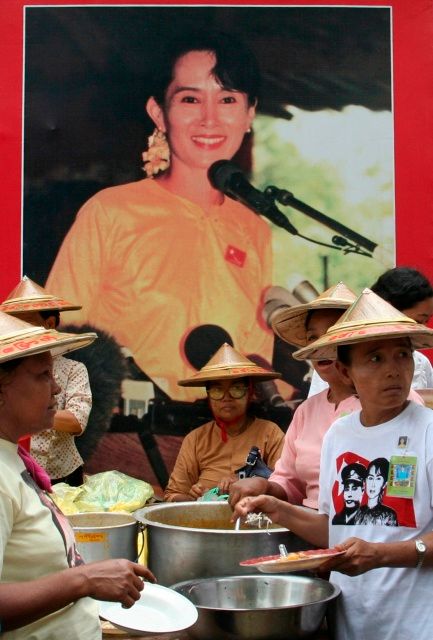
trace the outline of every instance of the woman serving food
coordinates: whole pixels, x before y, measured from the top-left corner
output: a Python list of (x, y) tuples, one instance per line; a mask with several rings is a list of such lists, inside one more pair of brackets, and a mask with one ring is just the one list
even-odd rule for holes
[(73, 531), (66, 518), (55, 506), (48, 493), (49, 479), (32, 458), (19, 448), (18, 439), (52, 428), (56, 408), (55, 395), (60, 391), (52, 372), (52, 356), (76, 349), (92, 342), (96, 337), (95, 333), (79, 334), (60, 333), (52, 329), (32, 325), (0, 312), (0, 462), (2, 470), (0, 477), (0, 618), (2, 638), (45, 640), (60, 638), (64, 640), (97, 640), (101, 638), (98, 605), (93, 599), (121, 602), (125, 607), (133, 606), (144, 586), (143, 578), (154, 581), (152, 573), (145, 567), (126, 560), (109, 560), (85, 565), (76, 550)]
[(225, 494), (238, 478), (235, 472), (244, 466), (248, 454), (254, 445), (260, 450), (264, 463), (272, 469), (280, 455), (284, 435), (280, 428), (272, 422), (254, 417), (250, 410), (251, 401), (254, 394), (254, 382), (258, 382), (278, 378), (279, 374), (261, 367), (239, 353), (228, 344), (224, 344), (204, 367), (190, 378), (178, 383), (187, 386), (202, 386), (206, 388), (210, 406), (214, 419), (189, 433), (184, 439), (163, 498), (168, 501), (192, 501), (201, 497), (207, 490), (218, 487), (220, 493)]
[[(347, 383), (353, 383), (361, 404), (361, 411), (339, 418), (324, 437), (320, 471), (319, 513), (308, 511), (270, 496), (244, 497), (235, 507), (234, 518), (256, 511), (264, 512), (271, 520), (287, 527), (303, 538), (320, 547), (333, 547), (345, 553), (328, 561), (322, 568), (332, 570), (331, 580), (341, 586), (342, 596), (337, 605), (337, 637), (342, 640), (372, 639), (429, 640), (433, 633), (433, 615), (430, 603), (430, 595), (433, 585), (433, 411), (407, 400), (414, 369), (412, 350), (433, 347), (433, 331), (417, 323), (392, 307), (367, 288), (340, 319), (319, 340), (295, 353), (299, 359), (336, 359), (338, 370)], [(335, 517), (345, 509), (345, 499), (356, 509), (349, 520)], [(354, 498), (356, 484), (362, 496)]]

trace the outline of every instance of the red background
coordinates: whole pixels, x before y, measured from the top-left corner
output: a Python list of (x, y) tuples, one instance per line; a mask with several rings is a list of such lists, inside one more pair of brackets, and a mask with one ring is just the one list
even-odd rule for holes
[[(405, 264), (419, 268), (433, 281), (432, 169), (433, 143), (433, 5), (430, 0), (393, 0), (386, 5), (393, 7), (393, 71), (395, 138), (396, 259), (398, 264)], [(2, 93), (0, 103), (0, 136), (2, 147), (0, 156), (1, 178), (1, 206), (2, 222), (0, 238), (0, 296), (4, 298), (21, 276), (21, 202), (23, 31), (23, 0), (2, 0), (0, 6), (0, 68)], [(126, 3), (105, 0), (69, 2), (47, 0), (44, 5), (118, 4), (142, 5), (147, 3), (130, 1)], [(302, 2), (274, 2), (280, 5), (361, 5), (353, 0)], [(383, 1), (362, 2), (362, 6), (384, 6)], [(41, 5), (41, 1), (29, 0), (24, 5)], [(230, 2), (215, 2), (211, 4), (230, 5)], [(254, 0), (244, 4), (262, 5)], [(183, 4), (204, 4), (187, 2)]]

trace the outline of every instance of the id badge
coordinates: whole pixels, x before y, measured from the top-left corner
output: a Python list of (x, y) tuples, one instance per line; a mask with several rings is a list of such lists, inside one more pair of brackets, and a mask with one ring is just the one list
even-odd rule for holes
[(414, 497), (415, 491), (417, 464), (417, 457), (413, 455), (395, 455), (390, 457), (390, 463), (387, 488), (387, 495), (395, 497), (410, 498)]

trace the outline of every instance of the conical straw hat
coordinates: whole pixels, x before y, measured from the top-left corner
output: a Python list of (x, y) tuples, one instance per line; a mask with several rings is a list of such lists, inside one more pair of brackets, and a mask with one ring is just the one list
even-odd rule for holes
[(39, 326), (34, 326), (10, 315), (0, 312), (0, 363), (21, 357), (25, 357), (48, 351), (50, 351), (53, 356), (68, 352), (86, 346), (94, 341), (97, 337), (97, 333), (90, 333), (74, 334), (59, 332), (55, 330), (48, 330)]
[(286, 342), (298, 346), (305, 346), (307, 341), (306, 332), (306, 320), (309, 312), (325, 309), (346, 309), (353, 303), (357, 295), (342, 282), (338, 284), (328, 289), (313, 300), (307, 303), (283, 309), (275, 314), (272, 320), (272, 327), (275, 333)]
[(81, 306), (73, 304), (57, 296), (53, 295), (25, 275), (19, 283), (10, 293), (0, 306), (0, 311), (11, 314), (15, 314), (32, 311), (43, 311), (47, 310), (60, 311), (74, 310), (81, 309)]
[(263, 381), (281, 377), (281, 374), (261, 367), (239, 353), (227, 343), (224, 343), (207, 363), (195, 374), (190, 378), (178, 381), (179, 386), (204, 386), (206, 382), (217, 380), (248, 377)]
[(369, 289), (365, 289), (361, 294), (342, 316), (326, 333), (315, 342), (297, 351), (293, 355), (294, 359), (333, 360), (337, 359), (337, 347), (340, 345), (355, 344), (362, 341), (372, 341), (385, 338), (408, 337), (414, 349), (433, 348), (433, 330), (415, 321), (396, 309)]

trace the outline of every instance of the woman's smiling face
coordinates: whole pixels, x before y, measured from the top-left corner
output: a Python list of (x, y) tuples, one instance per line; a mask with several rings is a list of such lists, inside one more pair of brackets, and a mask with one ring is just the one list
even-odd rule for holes
[(166, 133), (170, 144), (172, 166), (179, 162), (191, 168), (207, 169), (218, 160), (232, 158), (239, 148), (245, 134), (250, 127), (255, 114), (255, 107), (248, 104), (248, 98), (245, 93), (224, 89), (218, 82), (213, 74), (216, 61), (213, 53), (206, 51), (191, 51), (179, 58), (174, 68), (173, 78), (167, 90), (163, 109), (159, 108), (151, 97), (149, 103), (153, 108), (150, 114), (158, 128)]

